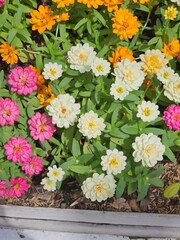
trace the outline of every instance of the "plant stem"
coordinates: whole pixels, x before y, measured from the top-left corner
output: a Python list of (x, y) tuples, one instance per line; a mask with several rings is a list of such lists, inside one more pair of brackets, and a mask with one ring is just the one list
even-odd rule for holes
[(141, 34), (143, 32), (147, 25), (150, 18), (151, 12), (153, 10), (150, 10), (147, 17), (146, 21), (141, 31)]

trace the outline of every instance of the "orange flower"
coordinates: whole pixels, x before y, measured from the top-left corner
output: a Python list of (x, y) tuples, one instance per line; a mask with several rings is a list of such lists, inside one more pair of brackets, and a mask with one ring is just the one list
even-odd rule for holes
[(38, 87), (42, 86), (45, 82), (43, 75), (41, 74), (41, 70), (37, 68), (36, 68), (31, 65), (30, 68), (32, 71), (36, 72), (36, 76), (38, 80), (36, 84)]
[(18, 62), (18, 56), (17, 58), (18, 52), (18, 51), (14, 49), (14, 47), (10, 45), (6, 42), (4, 41), (0, 46), (0, 53), (3, 61), (4, 61), (8, 64), (14, 64)]
[(104, 0), (104, 6), (106, 6), (108, 10), (108, 12), (112, 12), (113, 10), (117, 10), (118, 8), (118, 4), (123, 4), (124, 0)]
[(68, 13), (64, 12), (58, 15), (55, 15), (55, 18), (56, 22), (60, 22), (69, 20), (70, 17)]
[(52, 100), (57, 97), (56, 96), (56, 95), (53, 94), (50, 85), (48, 85), (48, 87), (45, 85), (43, 85), (39, 87), (38, 90), (37, 97), (40, 102), (41, 105), (45, 105), (46, 106), (50, 104), (51, 100)]
[(80, 3), (86, 4), (88, 8), (89, 8), (93, 7), (97, 9), (99, 6), (103, 5), (103, 0), (76, 0)]
[(123, 59), (127, 59), (127, 58), (131, 60), (132, 61), (134, 60), (133, 53), (134, 52), (130, 50), (126, 47), (118, 46), (115, 51), (116, 52), (113, 52), (111, 57), (108, 58), (108, 59), (112, 64), (113, 62), (113, 66), (116, 67), (117, 62), (119, 62), (123, 60)]
[(138, 2), (142, 4), (148, 3), (150, 0), (133, 0), (133, 2)]
[(168, 43), (168, 44), (167, 46), (165, 42), (162, 50), (162, 51), (168, 59), (170, 56), (170, 58), (174, 57), (173, 58), (178, 56), (180, 53), (180, 44), (179, 40), (173, 39), (172, 42)]
[(74, 4), (75, 0), (51, 0), (54, 2), (58, 4), (57, 7), (58, 8), (63, 8), (72, 4)]
[(123, 9), (119, 8), (121, 9), (115, 11), (114, 16), (112, 19), (112, 21), (115, 23), (111, 26), (113, 26), (113, 33), (118, 34), (120, 35), (120, 39), (122, 40), (126, 38), (132, 38), (139, 30), (140, 24), (138, 21), (136, 16), (132, 16), (134, 15), (127, 9)]
[(33, 31), (38, 30), (38, 31), (41, 35), (46, 29), (51, 30), (53, 26), (55, 23), (54, 16), (51, 15), (51, 9), (47, 6), (40, 5), (38, 8), (38, 10), (33, 10), (31, 13), (31, 17), (33, 17), (29, 20), (32, 25), (33, 25), (32, 28)]

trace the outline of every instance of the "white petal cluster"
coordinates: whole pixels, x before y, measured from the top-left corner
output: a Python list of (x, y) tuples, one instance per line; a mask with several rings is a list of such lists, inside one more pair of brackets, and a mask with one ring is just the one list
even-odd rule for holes
[(142, 119), (142, 121), (146, 122), (150, 122), (155, 120), (158, 116), (160, 113), (161, 112), (157, 109), (160, 108), (156, 104), (149, 101), (142, 101), (142, 103), (137, 106), (137, 117)]
[(42, 179), (41, 184), (42, 186), (43, 184), (43, 189), (49, 191), (55, 191), (56, 189), (56, 182), (52, 180), (51, 180), (47, 177), (46, 177)]
[(164, 93), (165, 96), (169, 99), (177, 103), (180, 103), (180, 76), (177, 74), (175, 74), (173, 80), (168, 82), (163, 86), (165, 90)]
[(67, 54), (69, 64), (71, 69), (79, 70), (81, 74), (82, 73), (87, 72), (91, 70), (91, 66), (96, 55), (96, 53), (92, 47), (87, 43), (83, 44), (83, 45), (79, 43), (79, 44), (75, 45), (77, 46), (72, 46), (70, 50)]
[(101, 135), (101, 130), (102, 132), (105, 128), (104, 119), (100, 117), (100, 119), (97, 114), (92, 111), (89, 112), (81, 115), (78, 121), (78, 125), (79, 131), (84, 135), (82, 136), (87, 136), (89, 139), (94, 138), (95, 138)]
[(77, 116), (80, 112), (80, 105), (79, 103), (75, 103), (75, 99), (71, 96), (68, 94), (59, 94), (56, 99), (51, 100), (50, 105), (49, 104), (46, 108), (48, 112), (48, 115), (52, 116), (52, 123), (57, 125), (58, 127), (63, 128), (67, 128), (71, 125), (73, 125), (77, 118)]
[(57, 168), (57, 166), (55, 165), (52, 167), (48, 167), (48, 171), (47, 175), (49, 178), (51, 180), (56, 182), (57, 181), (62, 181), (63, 179), (63, 177), (65, 173), (61, 167)]
[(92, 71), (96, 77), (101, 76), (105, 76), (109, 74), (110, 70), (110, 63), (106, 60), (105, 60), (102, 58), (95, 57), (92, 63), (91, 67)]
[(92, 201), (97, 201), (99, 202), (104, 201), (108, 198), (113, 197), (116, 187), (116, 182), (113, 176), (109, 174), (109, 175), (94, 173), (92, 177), (87, 178), (83, 183), (81, 188), (86, 198), (90, 199)]
[(126, 160), (127, 158), (122, 151), (119, 151), (116, 149), (112, 150), (107, 150), (105, 155), (101, 157), (102, 162), (101, 160), (102, 169), (108, 173), (106, 174), (112, 174), (116, 175), (122, 172), (125, 168), (126, 164)]
[(135, 162), (139, 162), (142, 161), (142, 165), (145, 166), (152, 167), (156, 165), (157, 161), (162, 161), (163, 159), (163, 155), (165, 151), (165, 146), (161, 143), (161, 139), (155, 135), (151, 133), (147, 134), (142, 134), (138, 137), (135, 138), (135, 142), (132, 145), (132, 146), (134, 150), (133, 154), (134, 160)]
[(173, 69), (167, 66), (163, 66), (165, 67), (162, 67), (160, 71), (157, 72), (157, 77), (159, 81), (160, 81), (164, 84), (165, 84), (170, 81), (173, 80), (175, 74)]
[(114, 68), (114, 72), (116, 79), (116, 81), (123, 82), (126, 86), (127, 91), (138, 90), (140, 86), (141, 86), (143, 82), (145, 77), (145, 73), (141, 70), (141, 66), (138, 62), (134, 61), (130, 61), (129, 59), (125, 59), (120, 62), (118, 62), (115, 69)]
[(120, 81), (114, 81), (116, 82), (112, 84), (110, 90), (110, 95), (114, 96), (114, 99), (116, 100), (120, 99), (118, 100), (124, 100), (124, 99), (129, 93), (129, 92), (126, 88), (126, 84), (124, 82)]
[(171, 2), (176, 3), (179, 7), (180, 5), (180, 0), (171, 0)]
[(57, 79), (62, 76), (63, 71), (62, 69), (62, 65), (55, 63), (50, 62), (46, 64), (45, 65), (42, 73), (45, 79), (50, 79), (52, 81), (56, 79)]

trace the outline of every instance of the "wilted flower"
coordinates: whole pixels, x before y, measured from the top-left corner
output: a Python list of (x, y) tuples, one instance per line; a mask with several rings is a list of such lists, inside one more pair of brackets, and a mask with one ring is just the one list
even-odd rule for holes
[(163, 113), (163, 117), (162, 118), (165, 122), (167, 126), (168, 126), (170, 130), (180, 130), (180, 106), (179, 106), (175, 104), (172, 105), (168, 107), (167, 108)]
[(113, 176), (109, 174), (107, 175), (102, 174), (94, 173), (92, 177), (87, 178), (83, 183), (81, 188), (86, 198), (90, 199), (92, 201), (97, 201), (99, 202), (104, 201), (108, 198), (113, 197), (113, 196), (115, 192), (116, 184), (115, 180)]
[(150, 122), (155, 120), (158, 116), (160, 113), (161, 112), (157, 109), (160, 108), (156, 104), (149, 101), (142, 101), (142, 103), (137, 106), (137, 117), (142, 119), (142, 121), (146, 122)]

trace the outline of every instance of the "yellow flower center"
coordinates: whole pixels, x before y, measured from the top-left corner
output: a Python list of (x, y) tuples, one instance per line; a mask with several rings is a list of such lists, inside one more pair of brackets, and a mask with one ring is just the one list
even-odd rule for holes
[(67, 113), (67, 109), (64, 107), (62, 107), (61, 112), (63, 115)]
[(9, 110), (8, 108), (6, 111), (5, 109), (4, 115), (6, 116), (10, 116), (11, 112), (10, 108)]
[(102, 65), (99, 65), (96, 67), (97, 71), (101, 72), (99, 71), (103, 71), (103, 69), (104, 69)]
[(82, 53), (80, 53), (79, 57), (81, 60), (85, 60), (87, 57), (88, 56)]
[(148, 107), (143, 110), (143, 114), (146, 116), (150, 116), (151, 112), (151, 111)]
[(55, 68), (51, 68), (50, 71), (50, 73), (53, 77), (57, 72)]
[(14, 189), (17, 190), (19, 189), (19, 184), (17, 183), (14, 185)]
[(103, 186), (100, 184), (99, 184), (94, 187), (94, 191), (97, 193), (102, 193), (104, 190)]
[(93, 128), (95, 125), (96, 124), (92, 121), (91, 120), (88, 124), (89, 128)]
[(170, 76), (169, 72), (164, 72), (163, 77), (166, 79), (168, 79)]
[(22, 149), (23, 148), (19, 145), (18, 145), (14, 147), (13, 150), (14, 152), (19, 153)]
[(117, 158), (113, 157), (111, 159), (110, 157), (109, 165), (110, 167), (114, 167), (118, 166), (118, 163)]
[(180, 119), (180, 114), (175, 114), (173, 117), (173, 118), (175, 121), (179, 121)]
[(56, 177), (59, 175), (58, 171), (56, 170), (53, 171), (53, 176)]
[(122, 94), (124, 91), (125, 90), (121, 87), (119, 87), (116, 89), (117, 93)]
[(40, 125), (40, 131), (43, 132), (44, 132), (46, 124), (44, 124), (44, 123)]
[(148, 155), (152, 155), (153, 154), (155, 150), (155, 146), (152, 144), (148, 145), (145, 149), (145, 153)]

